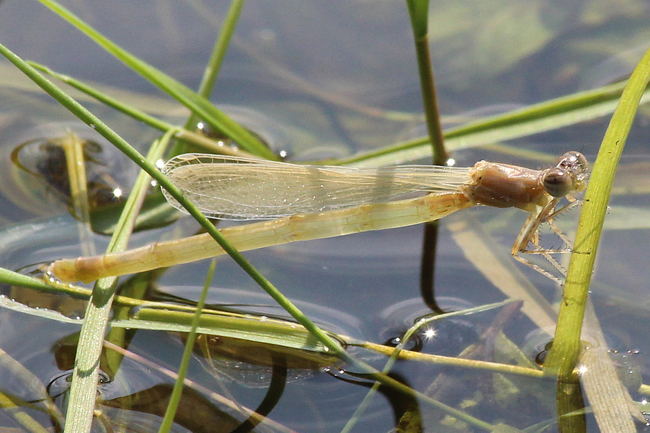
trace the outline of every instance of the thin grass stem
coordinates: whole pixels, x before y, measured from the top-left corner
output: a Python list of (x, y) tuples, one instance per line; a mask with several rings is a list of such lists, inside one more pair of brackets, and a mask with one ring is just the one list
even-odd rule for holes
[(428, 16), (429, 0), (406, 0), (411, 21), (413, 31), (422, 96), (429, 139), (432, 147), (434, 165), (446, 165), (449, 156), (445, 148), (434, 76), (433, 68), (428, 39)]
[[(225, 56), (241, 13), (245, 0), (232, 0), (230, 7), (218, 36), (197, 92), (200, 95), (208, 99), (212, 93), (215, 82), (221, 68), (222, 61)], [(192, 130), (200, 119), (195, 113), (191, 113), (184, 127), (188, 130)]]
[(216, 260), (212, 259), (205, 279), (205, 283), (199, 299), (196, 306), (196, 310), (192, 320), (191, 330), (187, 338), (177, 378), (175, 382), (163, 420), (159, 429), (159, 433), (166, 433), (171, 430), (176, 412), (183, 392), (184, 384), (193, 350), (196, 339), (196, 331), (199, 325), (203, 309), (204, 309), (211, 282), (216, 266)]

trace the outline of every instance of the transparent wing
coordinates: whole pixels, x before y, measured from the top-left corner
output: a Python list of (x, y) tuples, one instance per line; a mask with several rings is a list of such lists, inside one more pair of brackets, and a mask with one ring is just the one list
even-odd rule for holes
[[(223, 219), (243, 220), (260, 219), (273, 219), (293, 214), (312, 213), (373, 203), (390, 201), (415, 192), (423, 193), (449, 191), (457, 191), (469, 181), (469, 168), (422, 166), (405, 166), (374, 168), (363, 168), (303, 165), (237, 157), (202, 154), (184, 154), (171, 159), (163, 168), (163, 173), (207, 216)], [(183, 207), (164, 190), (167, 201), (178, 209), (184, 211)]]

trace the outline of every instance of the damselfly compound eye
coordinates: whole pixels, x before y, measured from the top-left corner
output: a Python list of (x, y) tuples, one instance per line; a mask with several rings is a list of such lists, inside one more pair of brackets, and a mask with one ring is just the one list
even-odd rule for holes
[(565, 170), (556, 167), (547, 171), (543, 180), (544, 187), (548, 193), (550, 195), (557, 198), (565, 196), (572, 190), (574, 185), (572, 176)]

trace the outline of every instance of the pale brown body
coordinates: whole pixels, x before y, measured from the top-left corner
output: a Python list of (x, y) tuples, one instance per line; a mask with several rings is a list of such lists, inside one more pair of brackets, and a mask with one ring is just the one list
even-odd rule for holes
[(542, 171), (512, 165), (491, 163), (484, 161), (479, 161), (470, 172), (472, 180), (467, 186), (464, 193), (476, 204), (500, 208), (516, 207), (528, 212), (533, 212), (536, 206), (545, 206), (549, 200), (549, 196), (544, 188)]
[[(513, 248), (513, 254), (524, 251), (529, 242), (533, 241), (538, 226), (550, 218), (557, 203), (562, 196), (583, 189), (586, 176), (586, 161), (582, 155), (573, 152), (565, 154), (556, 167), (541, 171), (510, 165), (481, 161), (467, 171), (466, 181), (455, 191), (431, 193), (422, 197), (381, 203), (374, 203), (316, 213), (293, 215), (267, 221), (221, 229), (222, 234), (237, 250), (244, 251), (297, 241), (334, 237), (366, 231), (401, 227), (440, 219), (458, 210), (477, 205), (484, 205), (501, 208), (515, 207), (532, 213)], [(67, 282), (78, 281), (89, 282), (100, 278), (145, 271), (198, 260), (224, 254), (223, 250), (207, 233), (178, 240), (157, 243), (120, 253), (60, 260), (53, 263), (48, 270), (54, 277)]]

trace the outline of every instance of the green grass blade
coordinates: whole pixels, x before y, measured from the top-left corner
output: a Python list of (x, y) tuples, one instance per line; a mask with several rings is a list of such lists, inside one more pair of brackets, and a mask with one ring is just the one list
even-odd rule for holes
[(558, 321), (557, 330), (552, 350), (549, 354), (546, 368), (551, 372), (560, 372), (569, 373), (573, 370), (580, 346), (580, 334), (586, 301), (597, 250), (617, 165), (621, 155), (639, 103), (650, 80), (650, 51), (648, 51), (631, 76), (624, 90), (604, 137), (596, 160), (594, 164), (585, 196), (573, 253), (571, 259)]
[[(206, 67), (197, 93), (205, 98), (209, 98), (211, 94), (223, 60), (228, 48), (242, 9), (246, 0), (232, 0), (229, 11), (225, 19), (216, 41), (213, 51)], [(188, 130), (199, 121), (196, 115), (192, 113), (187, 121), (185, 126)]]
[(202, 134), (183, 129), (162, 120), (128, 104), (117, 100), (110, 96), (70, 76), (58, 73), (46, 66), (33, 62), (27, 62), (34, 68), (49, 75), (90, 96), (98, 101), (139, 121), (163, 133), (176, 128), (175, 138), (189, 144), (197, 146), (207, 151), (220, 154), (247, 157), (253, 156), (252, 154), (239, 150), (224, 146), (219, 142), (211, 139)]
[[(107, 250), (107, 252), (123, 251), (127, 248), (127, 244), (136, 224), (137, 219), (148, 192), (151, 181), (151, 178), (142, 170), (136, 179), (132, 191), (127, 200), (117, 223)], [(161, 139), (157, 140), (151, 147), (147, 156), (147, 160), (154, 162), (161, 159), (166, 151), (174, 134), (174, 130), (169, 130)], [(104, 366), (108, 374), (113, 374), (118, 371), (122, 358), (120, 354), (110, 350), (106, 355), (106, 361)], [(105, 340), (124, 348), (124, 339), (125, 335), (124, 330), (119, 330), (111, 329), (106, 336)], [(129, 311), (125, 309), (115, 309), (113, 318), (125, 317)], [(111, 294), (111, 299), (108, 303), (110, 309), (113, 299), (113, 294)]]
[(53, 77), (90, 96), (98, 101), (139, 121), (164, 133), (175, 128), (176, 132), (174, 138), (193, 145), (197, 146), (210, 152), (235, 156), (250, 157), (253, 155), (243, 151), (224, 146), (218, 142), (209, 138), (202, 134), (179, 128), (154, 116), (148, 114), (137, 108), (116, 99), (72, 77), (58, 73), (46, 66), (33, 62), (28, 62), (32, 67)]
[(169, 398), (169, 402), (159, 429), (159, 433), (166, 433), (171, 430), (173, 423), (183, 391), (184, 383), (196, 339), (196, 333), (200, 320), (202, 311), (205, 305), (211, 281), (213, 277), (216, 266), (216, 260), (212, 259), (205, 281), (205, 283), (199, 299), (197, 303), (196, 310), (192, 318), (191, 329), (185, 344), (185, 348), (183, 354), (177, 377), (171, 394)]
[(261, 142), (244, 128), (232, 120), (227, 115), (210, 103), (207, 99), (193, 91), (176, 80), (131, 54), (106, 38), (70, 11), (58, 3), (52, 0), (38, 0), (52, 10), (111, 54), (185, 106), (217, 130), (222, 132), (234, 140), (238, 145), (256, 155), (270, 159), (276, 159), (275, 155)]
[[(263, 348), (265, 353), (280, 355), (287, 358), (297, 368), (316, 368), (329, 366), (337, 362), (337, 357), (302, 326), (296, 325), (295, 321), (248, 313), (209, 309), (203, 309), (197, 325), (197, 333), (219, 337), (221, 342), (220, 349), (236, 347), (240, 349), (240, 360), (247, 359), (254, 363), (261, 359), (259, 352), (246, 350), (248, 348)], [(160, 331), (178, 333), (190, 333), (198, 307), (173, 305), (161, 302), (153, 302), (116, 295), (114, 305), (131, 309), (131, 314), (123, 318), (111, 318), (110, 325), (112, 329), (130, 329)], [(0, 308), (56, 322), (82, 326), (85, 319), (66, 316), (57, 311), (45, 308), (35, 308), (5, 297), (0, 297)], [(76, 295), (89, 300), (92, 295), (91, 290), (80, 288)], [(327, 333), (332, 338), (343, 343), (346, 339), (333, 333)]]
[[(596, 89), (572, 94), (473, 122), (446, 131), (444, 135), (446, 148), (452, 151), (518, 138), (556, 129), (601, 117), (613, 112), (625, 86), (625, 83), (617, 83)], [(342, 160), (336, 163), (369, 166), (377, 166), (429, 157), (431, 153), (429, 140), (425, 137), (398, 144)], [(650, 90), (644, 93), (643, 103), (647, 100)]]
[(406, 0), (408, 10), (414, 35), (417, 40), (428, 36), (428, 22), (429, 0)]
[[(103, 350), (103, 343), (111, 314), (113, 298), (117, 284), (117, 278), (106, 278), (98, 281), (93, 290), (93, 294), (87, 307), (79, 338), (77, 349), (68, 405), (68, 409), (65, 428), (66, 432), (88, 431), (91, 427), (95, 405), (101, 354)], [(138, 211), (147, 191), (148, 177), (145, 172), (141, 172), (136, 181), (134, 189), (128, 198), (106, 252), (117, 252), (125, 250), (134, 226)], [(161, 157), (173, 133), (171, 132), (151, 147), (148, 158), (154, 162)], [(118, 354), (110, 354), (104, 367), (108, 374), (114, 374), (118, 370), (122, 357)], [(115, 344), (120, 344), (119, 338), (122, 332), (118, 331), (112, 334), (110, 339)]]
[(406, 0), (413, 32), (424, 111), (429, 138), (432, 148), (434, 165), (446, 165), (450, 157), (445, 148), (434, 76), (433, 66), (430, 51), (428, 33), (428, 18), (429, 0)]
[(44, 77), (36, 70), (0, 43), (0, 53), (22, 71), (40, 87), (53, 97), (62, 105), (81, 120), (93, 128), (137, 164), (153, 178), (187, 209), (187, 210), (215, 240), (235, 261), (238, 265), (293, 317), (336, 355), (347, 356), (341, 346), (313, 323), (292, 303), (279, 291), (232, 246), (199, 210), (184, 198), (180, 190), (172, 183), (152, 164), (147, 160), (121, 137), (113, 131), (98, 118)]
[[(546, 373), (558, 376), (557, 392), (559, 416), (580, 408), (583, 403), (580, 399), (571, 398), (580, 387), (572, 373), (582, 349), (581, 332), (593, 269), (616, 169), (639, 104), (650, 79), (650, 49), (644, 56), (633, 72), (625, 88), (603, 139), (585, 195), (584, 202), (560, 308), (555, 336), (552, 347), (545, 364)], [(581, 431), (584, 427), (584, 420), (581, 416), (564, 419), (560, 419), (562, 431)]]
[[(63, 415), (52, 400), (46, 387), (37, 376), (24, 365), (0, 348), (0, 365), (3, 369), (7, 377), (11, 377), (14, 383), (22, 383), (24, 388), (20, 395), (29, 395), (33, 398), (39, 398), (39, 402), (22, 400), (18, 395), (12, 394), (4, 390), (0, 391), (0, 405), (6, 419), (12, 419), (16, 427), (20, 426), (24, 432), (35, 433), (46, 433), (52, 431), (52, 427), (47, 428), (41, 424), (43, 418), (39, 417), (40, 423), (29, 414), (35, 411), (47, 413), (52, 419), (54, 425), (62, 426), (65, 420)], [(6, 426), (6, 430), (14, 430)]]

